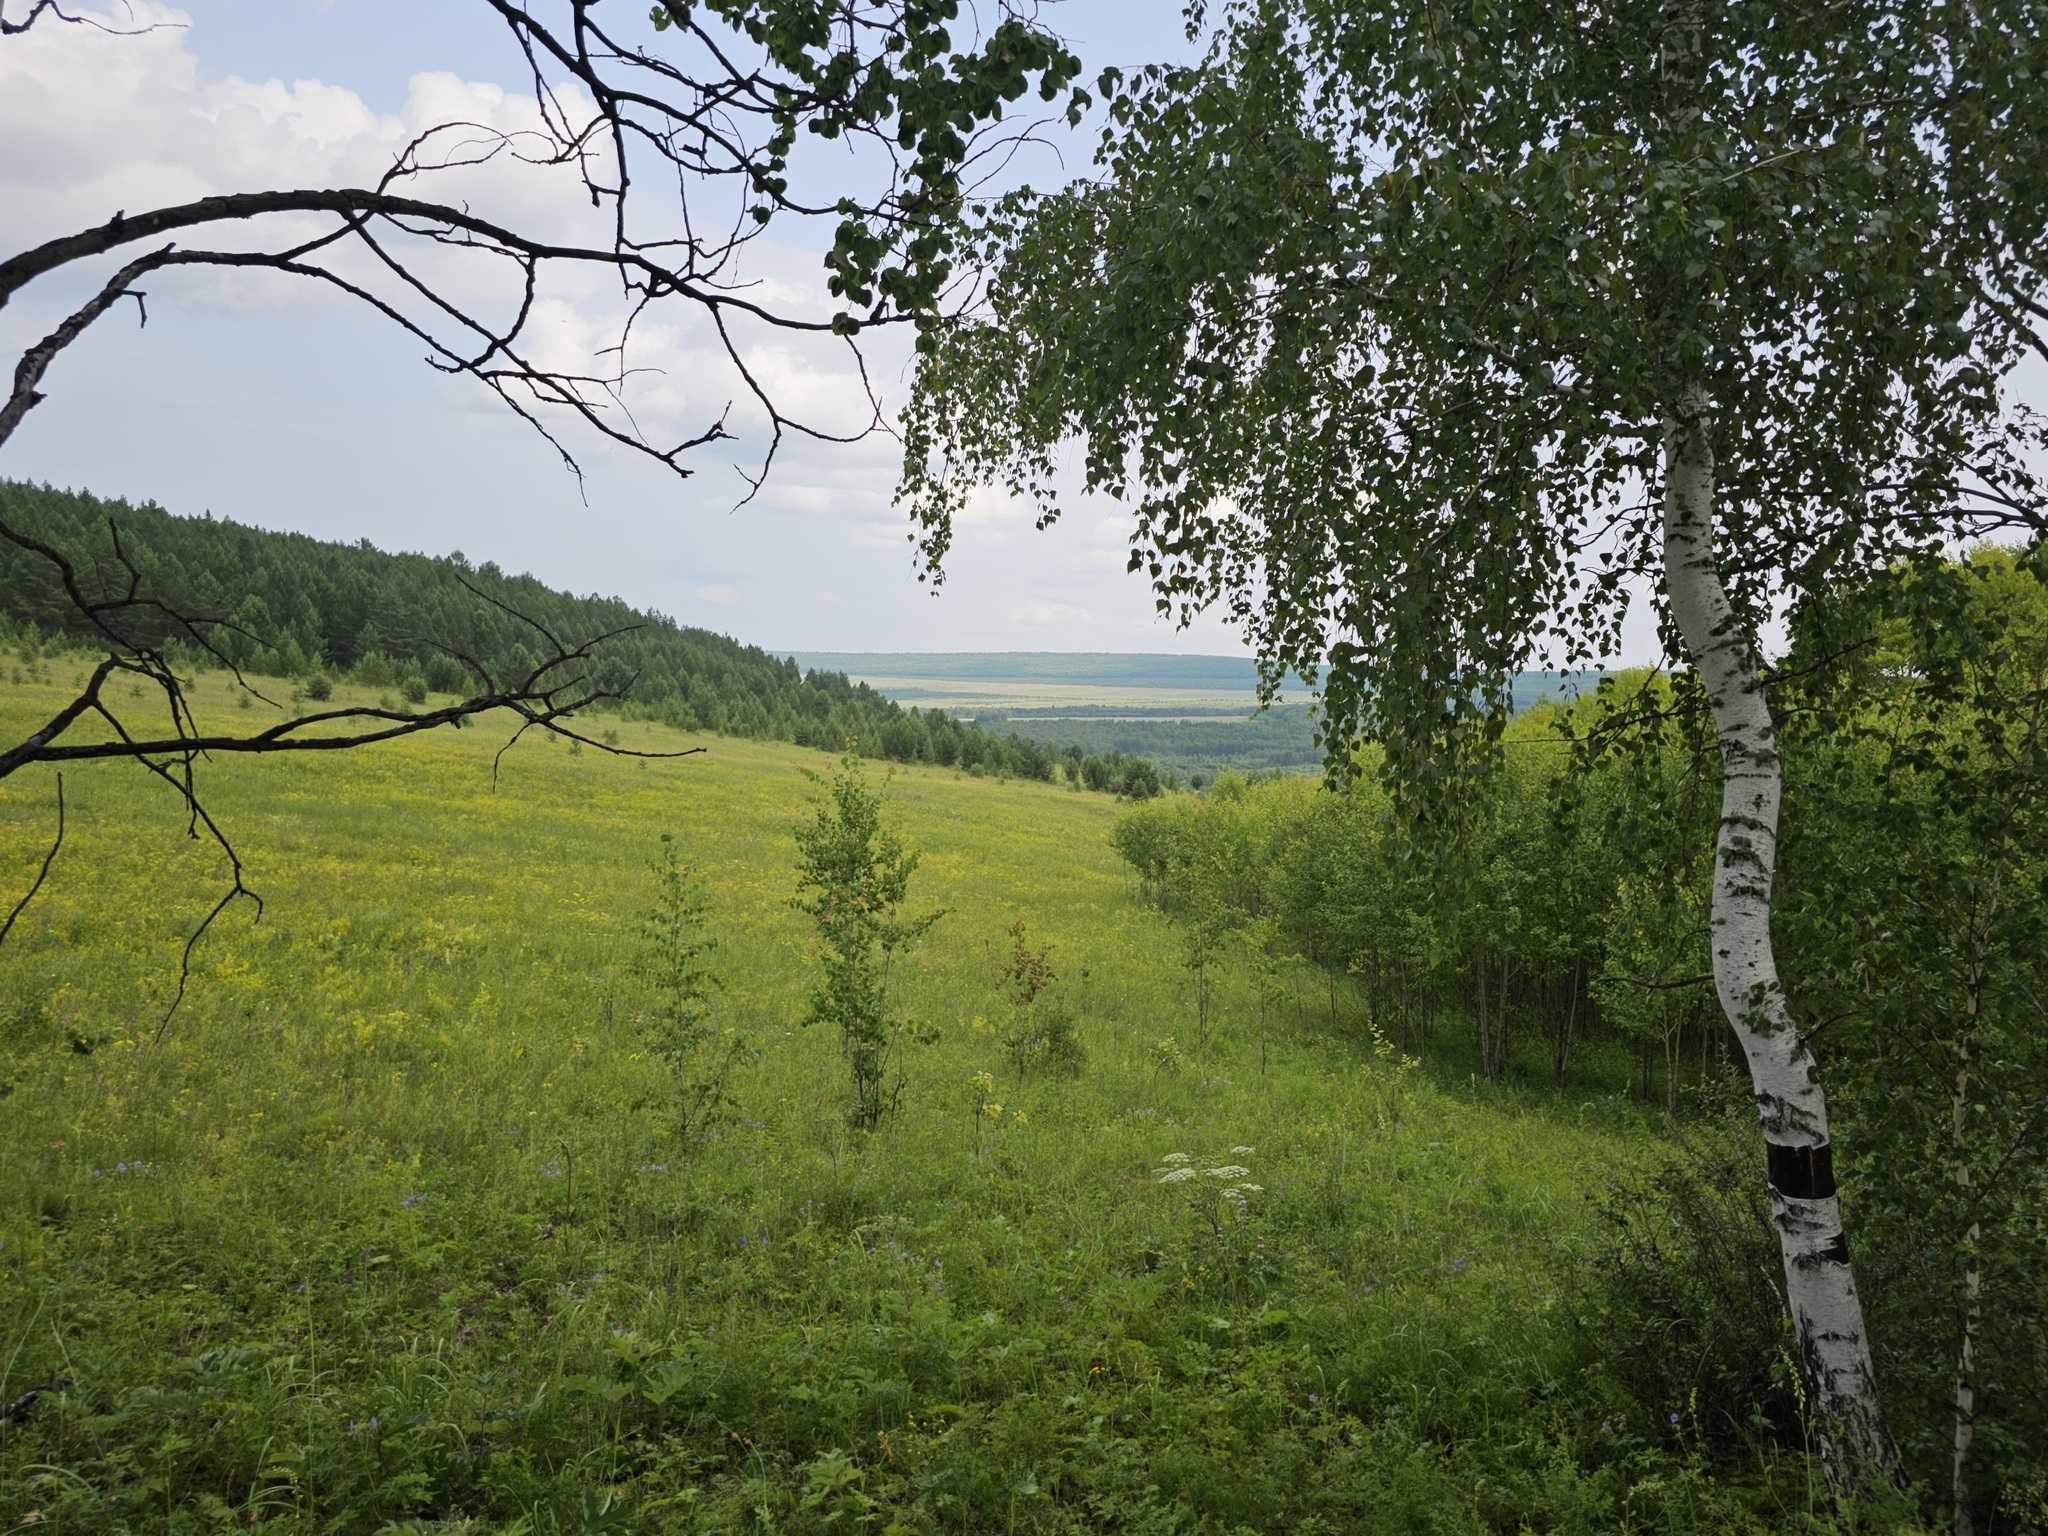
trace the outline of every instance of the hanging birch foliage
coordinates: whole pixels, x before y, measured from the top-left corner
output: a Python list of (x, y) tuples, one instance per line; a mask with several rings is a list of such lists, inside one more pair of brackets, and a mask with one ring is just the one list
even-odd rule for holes
[(1778, 976), (1769, 933), (1781, 772), (1758, 629), (1773, 605), (1972, 531), (2048, 528), (2026, 455), (2039, 427), (2005, 398), (2011, 371), (2045, 329), (2043, 16), (2027, 5), (1649, 6), (1243, 0), (1219, 8), (1202, 64), (1100, 80), (1111, 114), (1095, 178), (1049, 196), (1022, 192), (986, 210), (983, 313), (923, 335), (902, 492), (934, 574), (967, 490), (994, 483), (1060, 512), (1054, 474), (1077, 439), (1083, 481), (1134, 512), (1131, 562), (1172, 616), (1220, 605), (1256, 647), (1270, 692), (1287, 672), (1324, 677), (1324, 744), (1335, 765), (1371, 738), (1403, 813), (1449, 836), (1494, 758), (1508, 679), (1529, 666), (1574, 667), (1613, 652), (1632, 579), (1653, 588), (1667, 649), (1695, 672), (1712, 707), (1724, 777), (1709, 925), (1716, 993), (1752, 1067), (1799, 1356), (1835, 1487), (1883, 1484), (1895, 1466), (1836, 1194), (1826, 1101)]

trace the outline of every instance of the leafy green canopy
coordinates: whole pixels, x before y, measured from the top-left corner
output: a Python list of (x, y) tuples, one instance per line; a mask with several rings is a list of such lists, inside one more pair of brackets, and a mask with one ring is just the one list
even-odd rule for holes
[(966, 491), (985, 482), (1033, 496), (1050, 519), (1064, 444), (1078, 438), (1087, 486), (1135, 503), (1132, 569), (1149, 575), (1163, 613), (1222, 603), (1257, 646), (1266, 682), (1329, 665), (1324, 747), (1340, 756), (1363, 734), (1384, 739), (1396, 777), (1427, 800), (1500, 729), (1495, 704), (1516, 669), (1594, 658), (1614, 642), (1630, 575), (1655, 569), (1659, 422), (1701, 397), (1712, 420), (1728, 575), (1745, 612), (2004, 514), (2040, 527), (2021, 440), (2035, 428), (2000, 391), (2029, 337), (2016, 322), (2042, 291), (2041, 215), (2012, 201), (2041, 158), (2043, 11), (2038, 5), (1647, 6), (1243, 0), (1224, 9), (1202, 65), (1101, 80), (1111, 108), (1096, 179), (1047, 196), (1025, 190), (988, 208), (979, 253), (990, 275), (985, 312), (923, 339), (901, 491), (936, 571)]
[[(949, 25), (959, 22), (959, 0), (700, 0), (662, 0), (649, 14), (656, 31), (693, 30), (698, 9), (760, 48), (782, 77), (753, 83), (748, 97), (765, 96), (774, 132), (748, 166), (755, 222), (764, 226), (788, 199), (790, 161), (801, 128), (828, 140), (865, 134), (890, 136), (908, 163), (900, 187), (879, 205), (865, 207), (848, 195), (833, 206), (840, 220), (826, 263), (830, 293), (879, 316), (892, 302), (899, 315), (928, 316), (947, 285), (972, 136), (1025, 94), (1036, 75), (1040, 100), (1053, 103), (1081, 71), (1080, 60), (1027, 17), (1006, 12), (975, 51), (958, 52)], [(833, 326), (847, 335), (859, 330), (860, 317), (841, 311)], [(1074, 93), (1066, 110), (1075, 121), (1087, 103), (1086, 93)]]

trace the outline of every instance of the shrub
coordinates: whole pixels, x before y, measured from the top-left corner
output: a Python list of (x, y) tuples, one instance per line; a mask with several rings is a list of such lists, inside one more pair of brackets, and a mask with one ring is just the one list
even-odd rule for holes
[(307, 698), (320, 702), (328, 701), (332, 697), (333, 687), (331, 680), (323, 673), (316, 672), (305, 680), (304, 692)]
[(1026, 1012), (1018, 1025), (1005, 1039), (1021, 1076), (1035, 1070), (1057, 1076), (1078, 1077), (1086, 1065), (1086, 1050), (1080, 1038), (1077, 1021), (1069, 1010), (1059, 1001), (1047, 1001)]
[(397, 673), (390, 661), (379, 652), (372, 649), (360, 658), (353, 669), (354, 678), (363, 686), (381, 689), (387, 687), (396, 679)]
[(1043, 942), (1035, 949), (1029, 944), (1026, 923), (1021, 919), (1008, 930), (1012, 940), (1012, 953), (997, 966), (997, 978), (1014, 1010), (1013, 1026), (1003, 1039), (1022, 1077), (1034, 1069), (1065, 1076), (1078, 1076), (1087, 1058), (1072, 1013), (1061, 1003), (1044, 995), (1058, 978), (1049, 961), (1053, 946)]
[(1128, 799), (1141, 800), (1157, 797), (1163, 791), (1156, 771), (1150, 763), (1141, 759), (1128, 759), (1124, 769), (1122, 794)]
[(453, 658), (445, 655), (435, 655), (427, 661), (424, 674), (427, 688), (435, 693), (460, 694), (466, 692), (469, 679), (465, 668)]
[(1726, 1450), (1763, 1434), (1795, 1447), (1801, 1438), (1779, 1251), (1765, 1190), (1761, 1139), (1745, 1105), (1734, 1105), (1683, 1136), (1664, 1168), (1611, 1186), (1597, 1210), (1597, 1230), (1577, 1281), (1577, 1320), (1615, 1381), (1666, 1429), (1677, 1424)]

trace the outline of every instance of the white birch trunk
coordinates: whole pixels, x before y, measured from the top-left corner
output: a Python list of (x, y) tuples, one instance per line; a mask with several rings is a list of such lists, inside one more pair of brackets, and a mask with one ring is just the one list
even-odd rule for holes
[[(1975, 1386), (1974, 1351), (1982, 1304), (1981, 1272), (1978, 1266), (1977, 1245), (1981, 1236), (1979, 1224), (1973, 1221), (1965, 1234), (1965, 1308), (1954, 1392), (1954, 1421), (1952, 1475), (1953, 1536), (1975, 1536), (1969, 1468), (1975, 1425)], [(1968, 1057), (1957, 1075), (1953, 1107), (1958, 1158), (1955, 1178), (1966, 1191), (1972, 1182), (1965, 1137), (1967, 1099)]]
[(1791, 1020), (1775, 965), (1770, 923), (1782, 770), (1755, 646), (1728, 600), (1714, 551), (1714, 461), (1704, 400), (1694, 393), (1664, 423), (1664, 577), (1673, 616), (1713, 711), (1725, 777), (1711, 904), (1712, 965), (1719, 1001), (1746, 1052), (1768, 1156), (1768, 1175), (1798, 1353), (1830, 1485), (1840, 1491), (1888, 1472), (1897, 1457), (1880, 1405), (1833, 1174), (1826, 1104), (1806, 1044)]
[[(1961, 1245), (1964, 1262), (1964, 1314), (1955, 1383), (1952, 1476), (1953, 1536), (1975, 1536), (1969, 1468), (1975, 1425), (1975, 1340), (1982, 1313), (1982, 1277), (1979, 1252), (1981, 1225), (1971, 1220)], [(1967, 1131), (1974, 1028), (1981, 1012), (1985, 952), (2003, 887), (2002, 860), (1992, 880), (1990, 902), (1973, 942), (1967, 1010), (1970, 1027), (1964, 1038), (1952, 1094), (1952, 1138), (1956, 1156), (1954, 1178), (1967, 1201), (1974, 1182)]]

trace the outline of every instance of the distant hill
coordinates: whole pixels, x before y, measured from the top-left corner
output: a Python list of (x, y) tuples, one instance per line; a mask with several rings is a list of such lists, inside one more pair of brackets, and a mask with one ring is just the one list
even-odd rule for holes
[[(468, 590), (472, 585), (574, 644), (617, 630), (592, 672), (600, 685), (625, 691), (620, 713), (674, 726), (837, 750), (854, 737), (864, 754), (1044, 780), (1063, 775), (1092, 787), (1140, 796), (1157, 792), (1160, 780), (1149, 763), (956, 720), (945, 711), (908, 708), (836, 670), (812, 667), (599, 595), (577, 596), (466, 558), (386, 553), (368, 543), (342, 544), (40, 486), (0, 481), (0, 508), (13, 526), (67, 553), (89, 584), (114, 592), (127, 584), (109, 526), (118, 526), (121, 551), (142, 576), (143, 591), (183, 612), (232, 621), (212, 639), (229, 660), (253, 673), (303, 678), (332, 672), (373, 687), (402, 688), (409, 680), (444, 695), (469, 688), (466, 671), (449, 650), (476, 657), (500, 676), (526, 676), (543, 648), (532, 628)], [(16, 642), (92, 639), (43, 558), (0, 544), (0, 618)], [(210, 666), (204, 652), (178, 644), (170, 624), (137, 619), (138, 638), (166, 645), (185, 667)]]
[[(443, 647), (478, 657), (502, 674), (524, 674), (536, 661), (534, 632), (467, 589), (468, 582), (573, 642), (618, 629), (595, 673), (604, 685), (628, 690), (619, 712), (679, 727), (837, 750), (852, 736), (866, 755), (1045, 780), (1063, 776), (1091, 787), (1140, 796), (1181, 778), (1202, 781), (1221, 769), (1307, 771), (1320, 765), (1305, 687), (1291, 678), (1286, 702), (1255, 715), (1256, 668), (1248, 657), (1102, 652), (937, 653), (771, 652), (597, 595), (577, 596), (466, 558), (385, 553), (366, 542), (346, 544), (0, 480), (0, 508), (14, 525), (68, 552), (93, 581), (125, 581), (107, 528), (119, 524), (122, 550), (143, 574), (145, 591), (186, 612), (228, 618), (249, 634), (220, 632), (216, 644), (243, 669), (304, 679), (325, 672), (384, 689), (414, 679), (437, 694), (465, 689), (465, 670)], [(88, 638), (42, 559), (0, 545), (0, 622), (17, 636)], [(1526, 674), (1514, 687), (1517, 710), (1575, 681), (1588, 687), (1597, 675)], [(199, 668), (211, 662), (188, 649), (183, 662)]]

